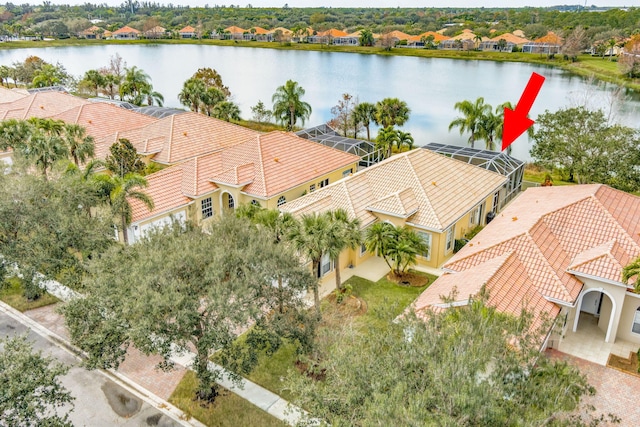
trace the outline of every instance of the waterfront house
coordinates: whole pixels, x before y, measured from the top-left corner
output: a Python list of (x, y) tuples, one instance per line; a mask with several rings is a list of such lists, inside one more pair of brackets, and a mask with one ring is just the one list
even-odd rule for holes
[(185, 39), (195, 38), (196, 36), (196, 30), (193, 26), (188, 25), (183, 28), (179, 30), (179, 34), (180, 38)]
[(94, 25), (78, 33), (78, 37), (88, 39), (98, 39), (102, 38), (104, 31), (103, 29)]
[(239, 27), (235, 26), (232, 26), (225, 28), (223, 33), (222, 36), (223, 39), (232, 40), (244, 40), (244, 34), (248, 32), (248, 31)]
[(347, 32), (333, 28), (325, 31), (319, 32), (316, 35), (308, 36), (306, 40), (310, 43), (321, 44), (332, 44), (334, 39), (348, 36)]
[(112, 33), (112, 39), (139, 39), (141, 32), (133, 27), (125, 26), (117, 30)]
[(156, 26), (144, 32), (144, 37), (148, 39), (159, 39), (167, 37), (169, 34), (167, 30), (163, 27), (159, 26)]
[(521, 50), (526, 53), (553, 54), (559, 54), (564, 40), (553, 32), (549, 31), (545, 36), (536, 39), (532, 42), (524, 44)]

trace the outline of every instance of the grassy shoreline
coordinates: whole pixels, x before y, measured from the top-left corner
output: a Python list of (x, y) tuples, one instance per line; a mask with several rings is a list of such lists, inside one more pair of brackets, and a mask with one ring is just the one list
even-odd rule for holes
[(352, 53), (371, 55), (416, 57), (425, 58), (440, 58), (466, 60), (483, 60), (499, 62), (518, 62), (557, 67), (572, 73), (583, 76), (593, 76), (599, 80), (623, 86), (633, 90), (640, 91), (640, 79), (630, 79), (622, 75), (617, 68), (617, 64), (608, 60), (587, 55), (581, 55), (578, 61), (572, 62), (561, 59), (561, 55), (557, 55), (555, 59), (549, 59), (545, 55), (516, 52), (512, 53), (473, 51), (437, 50), (406, 48), (395, 48), (389, 51), (376, 47), (322, 45), (318, 44), (220, 40), (167, 39), (149, 40), (102, 40), (67, 39), (63, 40), (31, 41), (4, 42), (0, 44), (0, 50), (11, 49), (77, 46), (116, 45), (192, 44), (235, 47), (262, 48), (281, 50), (312, 51)]

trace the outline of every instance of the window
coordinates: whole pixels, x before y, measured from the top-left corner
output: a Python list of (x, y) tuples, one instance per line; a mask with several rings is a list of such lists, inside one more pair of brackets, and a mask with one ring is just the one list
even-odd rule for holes
[(228, 197), (228, 208), (230, 209), (234, 209), (235, 205), (235, 202), (233, 196), (231, 194), (227, 193)]
[(261, 206), (259, 202), (257, 200), (253, 199), (251, 202), (251, 205), (254, 206), (260, 207)]
[(278, 199), (277, 203), (277, 207), (279, 207), (285, 204), (286, 202), (286, 198), (283, 196), (282, 196)]
[(430, 233), (422, 232), (417, 232), (418, 235), (428, 247), (429, 251), (425, 253), (419, 254), (421, 256), (427, 260), (430, 260), (432, 235)]
[(212, 198), (210, 197), (206, 198), (201, 201), (201, 205), (202, 219), (205, 219), (210, 217), (213, 216), (212, 202)]
[(362, 243), (360, 247), (360, 255), (362, 256), (366, 254), (367, 252), (366, 244)]
[(314, 192), (316, 190), (316, 186), (315, 184), (311, 184), (309, 190), (310, 192)]
[(350, 169), (346, 169), (348, 170), (343, 171), (342, 176), (343, 178), (348, 176), (352, 174), (353, 173), (353, 169), (351, 167)]
[(493, 200), (493, 204), (492, 211), (494, 214), (497, 213), (499, 200), (499, 191), (498, 191), (494, 193)]
[(322, 188), (328, 185), (329, 184), (329, 180), (328, 178), (318, 183), (318, 187), (321, 188)]
[(454, 242), (454, 232), (455, 226), (451, 226), (446, 232), (446, 237), (445, 254), (447, 254), (453, 250)]
[(482, 223), (484, 211), (484, 203), (481, 204), (477, 206), (471, 211), (469, 220), (470, 226), (474, 226), (481, 225)]
[(635, 313), (632, 329), (632, 332), (639, 334), (640, 334), (640, 308), (639, 306)]
[(322, 257), (319, 267), (320, 269), (319, 273), (319, 277), (321, 277), (325, 275), (330, 271), (331, 271), (331, 260), (328, 253), (324, 253)]

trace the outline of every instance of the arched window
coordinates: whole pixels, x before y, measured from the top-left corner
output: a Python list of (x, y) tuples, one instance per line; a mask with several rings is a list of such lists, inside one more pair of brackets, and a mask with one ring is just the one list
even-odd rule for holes
[(640, 307), (638, 307), (635, 313), (632, 329), (632, 332), (639, 334), (640, 334)]
[(286, 198), (283, 196), (282, 196), (278, 199), (277, 204), (278, 208), (279, 207), (286, 203)]
[(234, 209), (235, 205), (235, 202), (233, 196), (231, 194), (227, 193), (228, 197), (228, 208), (230, 209)]

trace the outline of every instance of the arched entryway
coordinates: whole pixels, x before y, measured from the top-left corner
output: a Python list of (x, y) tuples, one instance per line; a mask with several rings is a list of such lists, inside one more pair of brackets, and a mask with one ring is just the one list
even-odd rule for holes
[(228, 210), (234, 210), (236, 206), (236, 202), (234, 198), (231, 194), (227, 192), (223, 192), (221, 195), (221, 206), (223, 211)]
[(581, 313), (594, 316), (599, 319), (597, 324), (601, 325), (601, 322), (606, 322), (605, 342), (612, 342), (615, 338), (613, 331), (613, 327), (615, 315), (617, 309), (615, 300), (611, 294), (602, 288), (591, 288), (583, 291), (578, 300), (576, 306), (576, 313), (573, 328), (573, 332), (577, 331)]

